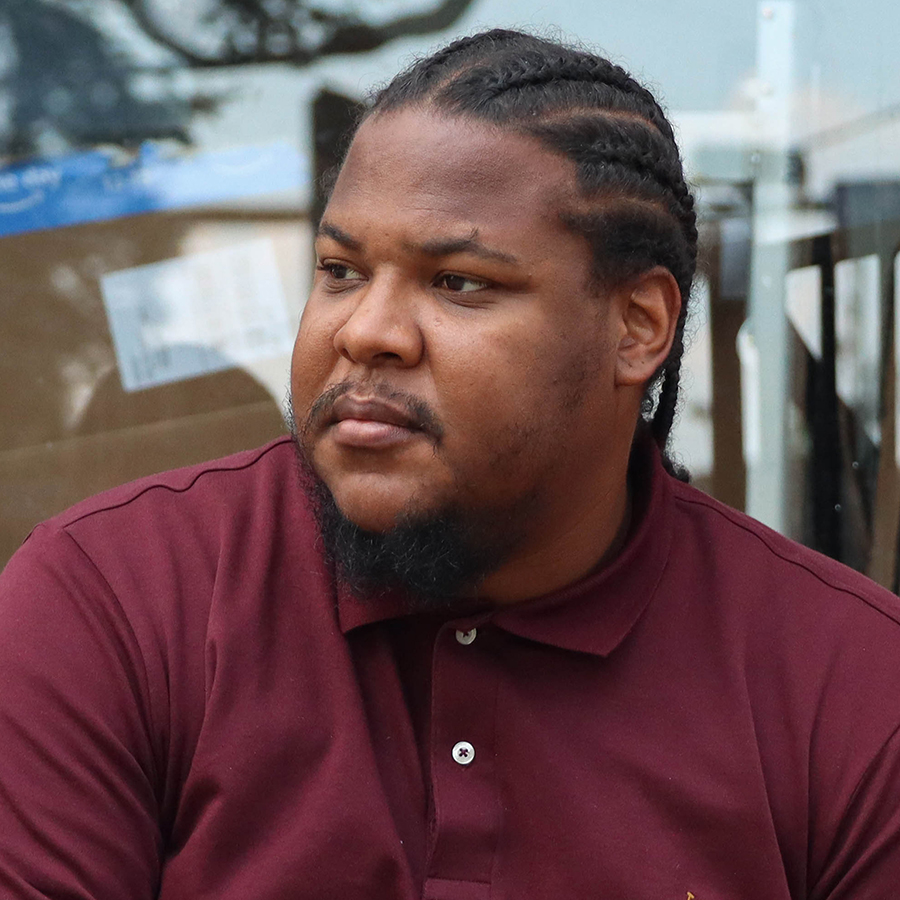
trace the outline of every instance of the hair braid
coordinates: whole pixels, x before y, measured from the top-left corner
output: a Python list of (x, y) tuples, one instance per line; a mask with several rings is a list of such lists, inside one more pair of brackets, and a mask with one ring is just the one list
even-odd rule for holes
[(647, 387), (641, 413), (669, 469), (680, 477), (687, 477), (665, 454), (677, 409), (685, 326), (697, 255), (697, 229), (693, 198), (686, 182), (672, 126), (652, 94), (621, 67), (604, 58), (520, 32), (496, 29), (456, 40), (432, 56), (418, 62), (375, 95), (369, 109), (370, 115), (409, 105), (428, 105), (452, 115), (481, 119), (532, 136), (575, 163), (579, 197), (577, 210), (561, 210), (562, 221), (589, 241), (593, 252), (595, 276), (599, 283), (615, 284), (659, 265), (669, 269), (681, 290), (682, 302), (671, 351)]
[(668, 121), (651, 94), (621, 67), (604, 58), (576, 52), (566, 55), (549, 56), (532, 51), (524, 53), (510, 62), (505, 71), (486, 65), (472, 70), (459, 81), (463, 83), (480, 79), (486, 103), (508, 90), (519, 90), (569, 82), (609, 87), (638, 101), (643, 106), (642, 113), (667, 139), (674, 140), (674, 134)]
[[(457, 57), (492, 43), (491, 32), (459, 38), (446, 46), (446, 47), (412, 67), (405, 75), (406, 84), (402, 85), (397, 82), (400, 76), (379, 94), (375, 96), (373, 106), (388, 108), (395, 105), (402, 105), (403, 101), (397, 89), (402, 86), (409, 92), (425, 89), (431, 86), (440, 75), (441, 71)], [(397, 92), (396, 102), (392, 97), (382, 96), (392, 92)]]
[[(670, 192), (681, 206), (687, 191), (678, 157), (672, 153), (671, 145), (656, 132), (647, 128), (640, 120), (601, 111), (577, 116), (564, 121), (543, 122), (526, 128), (528, 132), (538, 137), (575, 161), (580, 169), (608, 165), (620, 165), (654, 179), (663, 190)], [(586, 181), (583, 186), (589, 188), (591, 183)]]
[(549, 59), (541, 58), (532, 52), (512, 61), (508, 70), (500, 74), (495, 84), (487, 87), (485, 91), (487, 97), (491, 98), (506, 90), (522, 89), (560, 81), (592, 82), (603, 83), (627, 91), (633, 82), (621, 68), (604, 59), (590, 57), (579, 55), (572, 58), (561, 56)]

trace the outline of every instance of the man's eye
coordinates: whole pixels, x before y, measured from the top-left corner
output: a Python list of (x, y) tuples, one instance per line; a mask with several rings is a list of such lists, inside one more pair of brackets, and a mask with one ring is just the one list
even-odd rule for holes
[(319, 268), (326, 273), (331, 278), (338, 281), (348, 281), (361, 280), (363, 277), (361, 273), (345, 264), (326, 262), (320, 264)]
[(489, 287), (486, 282), (476, 279), (460, 275), (448, 273), (440, 276), (436, 284), (452, 292), (467, 293), (477, 291)]

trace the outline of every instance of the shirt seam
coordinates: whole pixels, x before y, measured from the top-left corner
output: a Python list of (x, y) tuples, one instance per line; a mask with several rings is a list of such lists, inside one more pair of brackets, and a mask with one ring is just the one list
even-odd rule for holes
[[(679, 502), (701, 506), (709, 510), (756, 539), (768, 550), (785, 563), (803, 570), (814, 577), (826, 587), (854, 597), (887, 618), (897, 626), (900, 626), (900, 619), (890, 611), (885, 609), (874, 600), (850, 586), (839, 583), (803, 561), (788, 556), (774, 545), (767, 536), (737, 520), (716, 505), (699, 498), (692, 498), (680, 495), (674, 499)], [(867, 576), (857, 572), (859, 579)], [(844, 565), (835, 560), (830, 560), (837, 565)], [(812, 553), (817, 552), (809, 548), (804, 548)], [(782, 540), (791, 540), (782, 536)], [(883, 591), (888, 589), (879, 586)]]
[(229, 465), (220, 464), (214, 465), (206, 465), (200, 469), (186, 485), (178, 487), (162, 482), (154, 482), (143, 487), (135, 494), (121, 501), (109, 504), (96, 509), (89, 510), (59, 525), (60, 529), (67, 533), (70, 527), (94, 515), (120, 509), (136, 501), (151, 491), (157, 489), (163, 489), (175, 494), (185, 493), (192, 489), (203, 476), (228, 472), (238, 472), (250, 468), (258, 463), (266, 455), (292, 439), (284, 436), (257, 450), (255, 455), (245, 463)]

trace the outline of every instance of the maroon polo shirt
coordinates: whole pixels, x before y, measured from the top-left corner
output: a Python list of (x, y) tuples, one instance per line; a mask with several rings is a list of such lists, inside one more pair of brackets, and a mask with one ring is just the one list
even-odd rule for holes
[(380, 898), (451, 900), (595, 898), (666, 900), (892, 899), (900, 896), (900, 612), (896, 597), (667, 476), (652, 452), (634, 462), (638, 520), (623, 552), (610, 566), (551, 596), (502, 610), (439, 615), (408, 614), (397, 598), (363, 602), (336, 590), (296, 480), (290, 443), (284, 439), (256, 451), (141, 481), (91, 499), (36, 530), (0, 577), (0, 897), (76, 900), (271, 900)]

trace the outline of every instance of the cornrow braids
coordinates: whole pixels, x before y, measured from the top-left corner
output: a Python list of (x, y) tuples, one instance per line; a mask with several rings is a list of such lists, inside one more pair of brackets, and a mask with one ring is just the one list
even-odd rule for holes
[(683, 300), (671, 351), (646, 388), (641, 414), (670, 472), (686, 480), (688, 474), (668, 457), (668, 442), (677, 409), (685, 324), (697, 258), (697, 231), (693, 197), (684, 177), (682, 162), (670, 122), (652, 94), (621, 67), (600, 56), (516, 31), (496, 29), (459, 39), (429, 57), (418, 61), (371, 98), (366, 117), (414, 105), (458, 116), (479, 119), (538, 139), (549, 149), (570, 159), (576, 168), (577, 192), (571, 207), (559, 210), (564, 225), (585, 237), (592, 249), (595, 282), (610, 287), (659, 265), (669, 269), (677, 283)]

